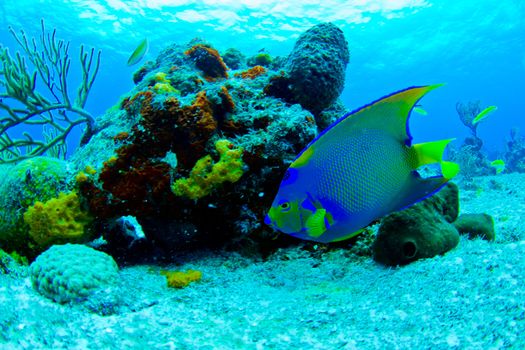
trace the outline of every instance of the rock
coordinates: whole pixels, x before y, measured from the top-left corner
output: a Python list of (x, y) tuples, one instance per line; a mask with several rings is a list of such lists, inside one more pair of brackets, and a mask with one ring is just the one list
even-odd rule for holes
[(469, 239), (480, 238), (489, 241), (495, 240), (495, 234), (494, 223), (493, 219), (490, 215), (483, 213), (479, 214), (464, 214), (460, 215), (458, 219), (454, 223), (454, 225), (458, 231), (462, 234), (467, 234)]
[(431, 197), (404, 210), (390, 214), (382, 219), (376, 239), (372, 247), (375, 260), (386, 265), (403, 265), (419, 259), (433, 257), (451, 250), (459, 243), (459, 232), (450, 222), (457, 217), (458, 209), (458, 193), (456, 185), (449, 183), (442, 190)]
[(37, 201), (43, 202), (58, 196), (60, 192), (68, 191), (71, 187), (74, 174), (70, 162), (54, 158), (42, 156), (24, 160), (15, 165), (0, 169), (0, 220), (0, 243), (6, 251), (16, 251), (24, 255), (28, 254), (31, 249), (28, 249), (29, 236), (27, 228), (23, 220), (23, 215), (26, 210)]
[(229, 48), (223, 53), (222, 57), (225, 64), (231, 69), (236, 70), (242, 68), (246, 63), (246, 58), (244, 54), (240, 51), (237, 49), (233, 48)]

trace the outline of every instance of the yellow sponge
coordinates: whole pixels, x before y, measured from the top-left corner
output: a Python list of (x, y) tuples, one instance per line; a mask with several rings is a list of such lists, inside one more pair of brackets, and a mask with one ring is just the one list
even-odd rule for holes
[(243, 150), (239, 147), (234, 147), (230, 141), (224, 139), (216, 141), (215, 147), (220, 156), (220, 160), (215, 164), (209, 154), (197, 161), (190, 173), (189, 177), (176, 180), (172, 186), (173, 193), (178, 196), (182, 196), (195, 200), (203, 197), (209, 194), (221, 184), (227, 181), (232, 183), (238, 181), (243, 174), (243, 163), (242, 158)]
[(47, 201), (45, 203), (38, 201), (24, 213), (24, 221), (29, 227), (29, 235), (34, 241), (38, 249), (44, 249), (54, 244), (71, 243), (78, 243), (86, 241), (90, 238), (85, 229), (88, 224), (92, 222), (93, 218), (85, 211), (81, 209), (80, 201), (78, 196), (75, 191), (68, 193), (60, 193), (58, 198), (54, 198)]
[(165, 270), (161, 271), (161, 274), (166, 276), (167, 282), (168, 287), (175, 288), (184, 288), (192, 282), (200, 280), (202, 277), (202, 273), (197, 270), (192, 270), (190, 269), (185, 272), (181, 271), (167, 271)]

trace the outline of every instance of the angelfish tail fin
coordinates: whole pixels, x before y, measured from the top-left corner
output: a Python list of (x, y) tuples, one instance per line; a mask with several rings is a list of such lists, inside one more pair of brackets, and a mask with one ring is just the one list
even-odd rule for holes
[(412, 146), (414, 151), (415, 159), (415, 169), (423, 165), (438, 163), (440, 164), (443, 177), (447, 181), (456, 176), (459, 171), (459, 165), (453, 162), (447, 161), (443, 161), (443, 156), (446, 146), (455, 139), (447, 139), (443, 140), (429, 142), (416, 144)]

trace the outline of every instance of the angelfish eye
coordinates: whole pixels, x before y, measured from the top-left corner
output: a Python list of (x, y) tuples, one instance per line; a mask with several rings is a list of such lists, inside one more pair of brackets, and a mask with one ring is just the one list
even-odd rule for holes
[(290, 206), (289, 202), (284, 202), (279, 205), (279, 206), (282, 211), (288, 211), (290, 210)]

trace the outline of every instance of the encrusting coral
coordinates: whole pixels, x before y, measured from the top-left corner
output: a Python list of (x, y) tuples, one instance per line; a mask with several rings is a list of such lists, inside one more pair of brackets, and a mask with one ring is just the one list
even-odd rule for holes
[(217, 50), (204, 44), (197, 44), (188, 49), (184, 53), (194, 60), (197, 67), (204, 72), (206, 80), (211, 81), (218, 78), (228, 78), (228, 74), (227, 72), (228, 68), (225, 64)]
[(243, 174), (242, 148), (235, 148), (233, 144), (227, 140), (222, 139), (216, 142), (215, 146), (220, 156), (219, 162), (213, 163), (212, 156), (208, 155), (199, 159), (191, 171), (189, 178), (177, 179), (171, 187), (175, 195), (186, 197), (190, 199), (196, 200), (208, 195), (218, 186), (225, 182), (237, 182)]
[(161, 271), (162, 275), (166, 276), (167, 286), (173, 288), (183, 288), (188, 286), (191, 282), (199, 281), (202, 277), (202, 272), (197, 270), (192, 270), (190, 269), (185, 272), (181, 271), (169, 271), (165, 270)]
[(258, 65), (251, 68), (245, 71), (243, 71), (239, 73), (235, 73), (235, 77), (241, 77), (244, 79), (254, 79), (259, 76), (266, 73), (268, 71), (262, 66)]
[(42, 251), (50, 246), (54, 244), (73, 243), (79, 243), (88, 241), (91, 237), (86, 227), (94, 220), (89, 213), (82, 209), (79, 197), (75, 191), (68, 193), (61, 192), (58, 197), (49, 200), (43, 203), (38, 201), (24, 213), (24, 221), (29, 227), (29, 235), (33, 241), (37, 250)]

